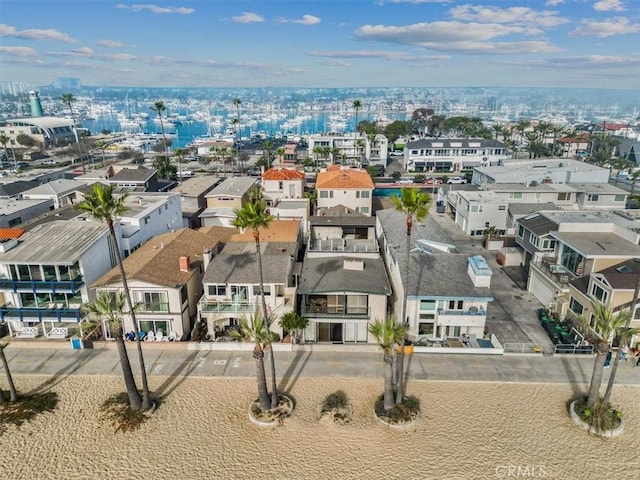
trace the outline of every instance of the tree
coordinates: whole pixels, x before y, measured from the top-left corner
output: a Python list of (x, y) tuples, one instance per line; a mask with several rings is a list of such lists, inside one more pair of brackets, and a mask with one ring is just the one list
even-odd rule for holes
[[(239, 228), (251, 230), (253, 235), (256, 246), (256, 254), (258, 258), (260, 294), (263, 317), (268, 318), (268, 312), (264, 292), (264, 277), (260, 239), (260, 229), (266, 229), (274, 219), (268, 212), (265, 199), (257, 198), (252, 201), (247, 202), (245, 206), (235, 211), (236, 218), (232, 221), (232, 225)], [(276, 408), (278, 404), (278, 398), (276, 378), (274, 352), (271, 347), (271, 356), (272, 398), (271, 404), (272, 408)], [(270, 345), (271, 336), (269, 332), (265, 332), (265, 338)], [(269, 322), (265, 321), (265, 327), (268, 327)]]
[(613, 166), (617, 171), (616, 175), (614, 179), (614, 185), (616, 185), (617, 186), (620, 174), (622, 172), (627, 168), (630, 166), (630, 162), (623, 158), (617, 158), (615, 161)]
[(359, 111), (362, 107), (362, 102), (359, 100), (355, 100), (352, 105), (355, 111), (355, 116), (354, 139), (354, 162), (356, 162), (358, 157), (357, 154), (357, 133), (358, 117)]
[[(0, 346), (0, 362), (5, 370), (5, 374), (7, 381), (9, 387), (10, 397), (9, 401), (14, 402), (18, 401), (18, 396), (17, 392), (9, 367), (8, 362), (6, 358), (4, 350), (8, 344), (3, 342)], [(5, 400), (4, 393), (0, 389), (0, 403)]]
[(170, 180), (176, 180), (176, 175), (177, 169), (175, 165), (171, 163), (170, 158), (166, 156), (160, 156), (155, 159), (153, 163), (153, 168), (157, 170), (158, 179), (159, 178)]
[(122, 319), (122, 315), (126, 301), (125, 296), (121, 291), (115, 291), (112, 295), (106, 292), (100, 292), (95, 300), (86, 304), (82, 307), (83, 311), (101, 320), (105, 320), (115, 338), (116, 345), (125, 382), (125, 385), (131, 409), (136, 410), (140, 410), (142, 406), (142, 399), (136, 385), (124, 340), (124, 335)]
[(390, 146), (399, 138), (406, 136), (410, 134), (412, 130), (412, 123), (398, 120), (390, 123), (384, 128), (383, 134), (387, 137)]
[(188, 154), (188, 149), (182, 148), (179, 147), (174, 150), (174, 153), (178, 160), (178, 178), (181, 183), (182, 181), (182, 170), (181, 168), (182, 160), (187, 152)]
[[(417, 188), (402, 187), (400, 197), (392, 197), (392, 201), (396, 210), (403, 213), (406, 218), (405, 270), (404, 275), (404, 291), (401, 315), (401, 321), (402, 325), (408, 324), (407, 307), (407, 303), (409, 284), (409, 271), (412, 227), (414, 220), (421, 222), (428, 214), (428, 209), (431, 199), (429, 194), (420, 192)], [(404, 398), (403, 384), (404, 368), (404, 343), (403, 341), (398, 362), (398, 390), (396, 394), (396, 403), (399, 404), (403, 402)]]
[(489, 247), (489, 243), (493, 237), (497, 235), (498, 231), (495, 225), (492, 225), (484, 229), (483, 234), (483, 235), (485, 239), (485, 248), (488, 249)]
[(583, 317), (579, 317), (583, 327), (583, 333), (593, 346), (596, 354), (588, 393), (587, 406), (591, 408), (600, 397), (599, 393), (602, 382), (603, 373), (605, 361), (611, 347), (610, 342), (614, 337), (623, 338), (638, 333), (627, 328), (627, 322), (631, 313), (629, 309), (622, 310), (616, 314), (610, 306), (606, 306), (598, 302), (592, 302), (593, 320), (593, 325), (590, 325), (588, 320)]
[(265, 157), (267, 161), (268, 166), (270, 167), (271, 165), (271, 151), (273, 147), (273, 142), (270, 140), (265, 140), (262, 145), (263, 147), (266, 151)]
[(26, 148), (30, 148), (36, 145), (37, 143), (35, 139), (29, 135), (25, 133), (21, 133), (17, 135), (16, 139), (17, 143)]
[(285, 152), (285, 148), (281, 146), (281, 147), (276, 148), (276, 155), (278, 159), (278, 164), (281, 165), (285, 162), (284, 161), (283, 157)]
[(291, 332), (292, 343), (299, 343), (302, 331), (308, 326), (309, 322), (308, 318), (298, 315), (295, 311), (291, 311), (282, 315), (279, 322), (281, 328), (285, 331)]
[(101, 150), (103, 162), (103, 167), (105, 168), (107, 167), (105, 154), (105, 150), (109, 147), (109, 143), (103, 140), (98, 140), (96, 143), (96, 147), (100, 150)]
[(235, 106), (236, 110), (236, 115), (235, 122), (233, 122), (235, 125), (235, 129), (236, 139), (240, 139), (240, 133), (239, 129), (240, 123), (240, 106), (242, 102), (240, 98), (239, 100), (237, 97), (233, 99), (233, 105)]
[(120, 272), (120, 275), (129, 312), (136, 335), (136, 342), (141, 372), (143, 393), (142, 398), (142, 410), (148, 410), (152, 407), (149, 391), (137, 320), (120, 252), (114, 227), (114, 223), (118, 216), (127, 212), (128, 208), (124, 203), (127, 195), (125, 194), (116, 199), (113, 194), (115, 186), (96, 183), (90, 192), (85, 195), (85, 199), (77, 205), (77, 209), (90, 213), (95, 219), (106, 223), (109, 229), (112, 246)]
[(632, 197), (634, 196), (635, 188), (636, 183), (640, 177), (640, 170), (634, 170), (630, 173), (629, 180), (631, 183), (631, 188), (629, 196)]
[(163, 120), (163, 115), (167, 109), (163, 101), (157, 101), (149, 108), (156, 113), (160, 121), (162, 137), (163, 138), (164, 152), (167, 152), (168, 146), (166, 137), (165, 132)]
[(384, 387), (383, 404), (385, 410), (390, 410), (394, 405), (393, 379), (394, 351), (395, 346), (400, 342), (404, 343), (404, 337), (406, 333), (406, 328), (398, 323), (393, 316), (387, 316), (384, 320), (376, 319), (369, 325), (368, 330), (375, 338), (377, 343), (383, 351), (384, 375)]
[(7, 144), (9, 141), (10, 140), (9, 137), (2, 133), (0, 133), (0, 144), (2, 144), (5, 153), (5, 157), (7, 161), (9, 158), (9, 156), (7, 148)]
[(238, 340), (250, 342), (254, 343), (253, 356), (256, 363), (256, 373), (259, 405), (262, 411), (267, 411), (273, 408), (268, 394), (264, 362), (264, 350), (270, 339), (270, 327), (268, 319), (266, 319), (257, 307), (254, 314), (248, 318), (242, 316), (239, 322), (240, 330), (231, 330), (230, 335), (234, 338)]
[(60, 98), (61, 101), (69, 107), (71, 117), (73, 125), (73, 130), (76, 142), (78, 146), (82, 164), (82, 170), (85, 174), (85, 161), (83, 153), (80, 144), (80, 140), (78, 135), (76, 123), (73, 109), (72, 105), (76, 100), (72, 93), (63, 93)]

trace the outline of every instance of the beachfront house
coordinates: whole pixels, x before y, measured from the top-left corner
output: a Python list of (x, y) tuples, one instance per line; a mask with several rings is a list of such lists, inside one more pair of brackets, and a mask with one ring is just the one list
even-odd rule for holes
[[(209, 333), (218, 330), (222, 332), (238, 325), (240, 318), (254, 313), (261, 306), (260, 275), (255, 242), (251, 230), (232, 235), (218, 255), (212, 256), (205, 264), (205, 271), (203, 279), (204, 293), (198, 308), (198, 316), (207, 326)], [(269, 315), (273, 315), (275, 320), (273, 330), (281, 333), (277, 321), (282, 315), (295, 309), (296, 287), (300, 266), (297, 260), (302, 239), (301, 222), (290, 220), (273, 220), (267, 229), (260, 229), (260, 235), (265, 299)]]
[[(635, 328), (640, 328), (640, 306), (634, 299), (640, 280), (640, 258), (636, 257), (610, 266), (596, 272), (592, 272), (569, 282), (567, 286), (568, 290), (565, 295), (568, 299), (568, 309), (565, 315), (573, 318), (581, 316), (589, 320), (592, 326), (594, 318), (592, 302), (598, 302), (610, 307), (615, 312), (635, 306), (630, 327)], [(630, 339), (630, 346), (640, 350), (640, 335), (636, 335)]]
[(339, 205), (346, 205), (358, 212), (368, 215), (372, 215), (372, 201), (374, 185), (370, 175), (365, 170), (334, 165), (329, 167), (325, 170), (320, 171), (317, 175), (315, 188), (317, 193), (317, 209), (316, 214), (320, 214), (324, 210)]
[[(136, 306), (136, 318), (139, 330), (148, 334), (150, 339), (180, 339), (191, 331), (197, 316), (197, 306), (203, 292), (202, 279), (206, 264), (217, 253), (218, 243), (214, 237), (206, 233), (188, 229), (182, 229), (156, 236), (122, 261), (131, 295), (132, 301)], [(114, 267), (90, 285), (96, 293), (105, 292), (123, 291), (119, 268)], [(123, 316), (123, 329), (125, 333), (135, 330), (130, 316), (126, 312)], [(110, 329), (103, 325), (104, 337), (110, 339)]]
[(65, 338), (76, 331), (84, 316), (80, 309), (81, 305), (93, 299), (94, 295), (88, 287), (115, 264), (115, 254), (112, 250), (107, 226), (102, 223), (89, 220), (50, 221), (39, 225), (18, 238), (8, 239), (0, 244), (0, 291), (5, 300), (0, 310), (0, 319), (7, 322), (11, 334), (20, 337), (32, 338), (43, 335), (54, 338)]
[(313, 159), (319, 164), (323, 162), (335, 165), (380, 165), (386, 168), (388, 151), (388, 141), (385, 135), (380, 134), (370, 137), (359, 132), (355, 135), (351, 133), (341, 133), (332, 132), (312, 134), (308, 138), (308, 156)]
[[(490, 290), (492, 272), (484, 257), (455, 253), (455, 248), (448, 236), (430, 216), (422, 222), (415, 222), (412, 231), (413, 244), (407, 259), (406, 250), (406, 216), (394, 209), (386, 209), (376, 213), (376, 232), (382, 255), (386, 264), (393, 292), (392, 311), (401, 319), (403, 299), (407, 295), (406, 321), (409, 325), (408, 337), (414, 341), (429, 342), (438, 345), (447, 340), (461, 338), (463, 334), (470, 337), (471, 346), (478, 347), (483, 338), (489, 302), (493, 300)], [(405, 276), (407, 260), (410, 264), (408, 282)]]
[(186, 179), (174, 187), (170, 192), (180, 194), (181, 207), (183, 220), (183, 228), (197, 228), (201, 227), (201, 220), (199, 216), (207, 206), (206, 195), (217, 185), (223, 181), (223, 178), (213, 175), (199, 175)]

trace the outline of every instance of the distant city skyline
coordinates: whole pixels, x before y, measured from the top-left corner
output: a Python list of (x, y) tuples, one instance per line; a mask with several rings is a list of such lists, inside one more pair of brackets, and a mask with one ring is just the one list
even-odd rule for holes
[(193, 1), (155, 1), (151, 3), (57, 0), (0, 0), (0, 82), (21, 82), (45, 85), (60, 77), (78, 77), (84, 85), (170, 87), (372, 87), (511, 86), (640, 89), (640, 0), (496, 0), (474, 4), (466, 0)]

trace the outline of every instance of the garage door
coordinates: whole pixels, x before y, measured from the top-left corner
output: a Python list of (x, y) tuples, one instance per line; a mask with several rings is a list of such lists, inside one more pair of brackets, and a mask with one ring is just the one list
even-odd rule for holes
[(529, 290), (543, 305), (548, 306), (554, 299), (556, 290), (554, 285), (553, 285), (543, 277), (542, 277), (533, 270), (531, 270), (532, 274), (529, 283)]

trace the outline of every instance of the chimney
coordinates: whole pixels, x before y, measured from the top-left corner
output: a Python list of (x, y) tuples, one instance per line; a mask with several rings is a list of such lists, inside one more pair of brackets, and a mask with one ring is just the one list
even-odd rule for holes
[(180, 271), (187, 272), (190, 270), (190, 260), (189, 256), (181, 256), (179, 259)]
[(203, 268), (205, 272), (213, 256), (213, 253), (211, 249), (205, 247), (203, 253)]

